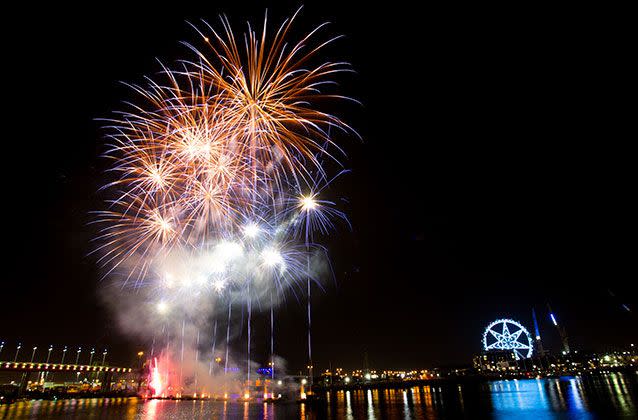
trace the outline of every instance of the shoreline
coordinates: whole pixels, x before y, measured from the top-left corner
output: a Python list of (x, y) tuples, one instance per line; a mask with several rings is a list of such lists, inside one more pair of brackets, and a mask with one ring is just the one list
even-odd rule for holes
[[(498, 377), (477, 375), (448, 378), (424, 379), (404, 381), (384, 381), (364, 383), (344, 384), (336, 384), (332, 386), (316, 386), (314, 390), (315, 394), (325, 394), (329, 392), (349, 391), (375, 389), (407, 389), (422, 386), (442, 386), (487, 383), (496, 381), (519, 380), (552, 379), (575, 377), (587, 377), (604, 374), (614, 373), (637, 374), (638, 370), (634, 368), (625, 368), (600, 371), (576, 372), (566, 372), (560, 375), (529, 376), (523, 375)], [(303, 403), (304, 401), (287, 398), (277, 399), (266, 399), (257, 397), (246, 399), (239, 396), (235, 398), (208, 396), (204, 397), (190, 395), (158, 397), (150, 397), (134, 393), (111, 392), (107, 393), (43, 393), (39, 392), (31, 395), (24, 395), (18, 398), (7, 396), (0, 400), (0, 404), (7, 405), (18, 402), (35, 400), (46, 401), (69, 400), (134, 398), (144, 401), (158, 400), (179, 401), (212, 401), (217, 402), (269, 404), (278, 403)]]

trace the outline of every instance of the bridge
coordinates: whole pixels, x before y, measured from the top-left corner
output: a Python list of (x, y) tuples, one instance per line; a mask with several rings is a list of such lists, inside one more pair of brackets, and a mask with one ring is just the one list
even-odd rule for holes
[(0, 371), (9, 372), (84, 372), (91, 373), (95, 372), (116, 373), (129, 373), (133, 372), (133, 368), (117, 367), (110, 366), (88, 365), (64, 364), (28, 362), (6, 362), (0, 361)]
[(0, 361), (0, 372), (15, 372), (20, 374), (20, 378), (16, 396), (22, 395), (26, 391), (29, 380), (32, 373), (42, 374), (43, 379), (47, 375), (57, 373), (75, 373), (79, 375), (84, 372), (87, 375), (95, 375), (102, 378), (102, 393), (109, 392), (115, 375), (124, 375), (132, 373), (138, 377), (138, 385), (141, 381), (141, 370), (132, 368), (97, 365), (63, 364), (53, 363), (24, 362), (16, 361)]

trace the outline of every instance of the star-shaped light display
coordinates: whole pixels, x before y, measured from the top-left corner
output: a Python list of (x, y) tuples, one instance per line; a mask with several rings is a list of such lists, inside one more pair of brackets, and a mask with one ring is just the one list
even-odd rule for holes
[[(508, 319), (500, 319), (491, 323), (486, 329), (483, 334), (483, 346), (485, 351), (494, 350), (512, 350), (517, 360), (531, 357), (533, 350), (533, 346), (531, 336), (527, 330), (518, 322)], [(510, 327), (514, 327), (511, 332)]]

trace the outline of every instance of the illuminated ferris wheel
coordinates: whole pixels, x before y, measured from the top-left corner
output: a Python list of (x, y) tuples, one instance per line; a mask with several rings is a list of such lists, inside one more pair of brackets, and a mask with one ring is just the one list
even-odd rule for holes
[(509, 319), (498, 319), (488, 325), (483, 334), (483, 346), (485, 351), (494, 350), (512, 350), (517, 360), (531, 357), (533, 352), (533, 344), (531, 336), (527, 329), (516, 321)]

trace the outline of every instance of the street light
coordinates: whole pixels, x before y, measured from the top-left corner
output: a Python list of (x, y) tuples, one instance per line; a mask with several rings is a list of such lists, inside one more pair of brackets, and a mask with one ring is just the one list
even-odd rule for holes
[[(79, 359), (81, 351), (81, 347), (79, 347), (77, 351), (75, 365), (78, 365), (79, 361)], [(77, 375), (77, 382), (79, 382), (80, 373), (78, 370)]]
[(1, 354), (5, 343), (3, 340), (0, 344), (0, 356)]
[(105, 366), (105, 359), (107, 354), (107, 350), (105, 349), (104, 349), (102, 362), (102, 366)]
[(67, 350), (67, 346), (64, 346), (62, 358), (60, 364), (64, 364), (64, 361)]
[(33, 349), (32, 356), (30, 361), (31, 363), (33, 362), (35, 353), (37, 349), (37, 347), (33, 347)]
[(15, 357), (14, 355), (14, 360), (12, 361), (16, 362), (19, 352), (21, 348), (21, 343), (18, 343), (16, 350)]
[(90, 353), (91, 355), (90, 357), (89, 366), (92, 365), (92, 361), (95, 353), (95, 349), (93, 347)]
[[(49, 362), (51, 353), (53, 349), (53, 345), (50, 345), (47, 356), (46, 360), (46, 364), (50, 363)], [(48, 380), (48, 376), (49, 372), (47, 370), (46, 374), (44, 371), (42, 374), (42, 378), (46, 381), (47, 378)]]

